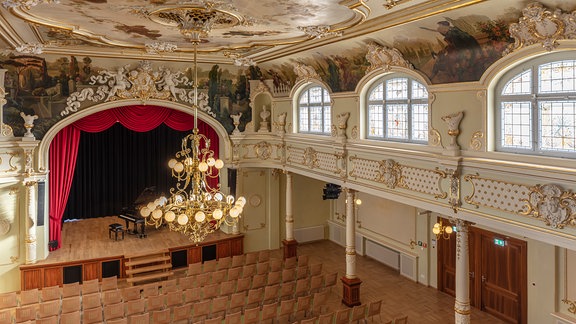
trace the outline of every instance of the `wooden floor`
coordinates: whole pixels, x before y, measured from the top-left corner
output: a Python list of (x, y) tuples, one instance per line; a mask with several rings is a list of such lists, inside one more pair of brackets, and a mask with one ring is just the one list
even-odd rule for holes
[[(379, 299), (383, 300), (381, 316), (383, 322), (401, 315), (408, 315), (409, 323), (436, 324), (454, 323), (454, 298), (433, 288), (424, 286), (399, 275), (397, 271), (367, 257), (357, 256), (357, 275), (363, 282), (361, 286), (361, 300), (363, 304)], [(65, 223), (63, 227), (63, 245), (61, 249), (50, 253), (50, 257), (38, 263), (51, 263), (123, 255), (146, 251), (153, 251), (170, 247), (184, 246), (192, 243), (181, 234), (164, 229), (157, 230), (153, 227), (147, 227), (148, 237), (141, 239), (133, 235), (127, 235), (123, 241), (110, 240), (108, 236), (108, 225), (115, 222), (124, 224), (124, 221), (113, 216)], [(341, 278), (345, 272), (345, 249), (329, 240), (298, 245), (298, 255), (308, 255), (311, 263), (322, 263), (325, 272), (337, 271)], [(505, 323), (478, 309), (472, 308), (471, 323), (494, 324)], [(342, 292), (342, 283), (338, 281), (337, 287), (332, 290), (329, 301), (328, 310), (334, 310), (346, 307), (341, 304)], [(272, 250), (271, 257), (282, 258), (282, 249)], [(208, 240), (226, 236), (222, 232), (207, 238)], [(179, 271), (176, 276), (184, 275)]]

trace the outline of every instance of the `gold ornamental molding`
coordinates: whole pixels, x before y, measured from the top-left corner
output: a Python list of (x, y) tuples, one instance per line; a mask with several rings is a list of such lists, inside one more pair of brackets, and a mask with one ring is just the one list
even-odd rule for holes
[(302, 148), (291, 146), (286, 146), (286, 163), (294, 165), (301, 165), (306, 166), (310, 169), (315, 170), (326, 171), (339, 177), (344, 178), (346, 177), (346, 152), (337, 152), (331, 153), (318, 151), (311, 147)]
[(367, 53), (365, 56), (370, 65), (366, 70), (366, 74), (367, 74), (375, 70), (380, 69), (384, 72), (390, 71), (393, 66), (401, 67), (409, 69), (414, 70), (414, 68), (412, 64), (404, 58), (402, 54), (398, 49), (380, 45), (374, 42), (370, 42), (367, 47)]
[(544, 185), (538, 185), (531, 187), (527, 199), (520, 200), (525, 203), (524, 207), (520, 214), (534, 217), (540, 219), (549, 227), (561, 229), (567, 226), (576, 226), (576, 194), (569, 190), (565, 190), (560, 186), (553, 184), (546, 184)]
[(472, 137), (469, 144), (470, 149), (474, 150), (475, 151), (480, 151), (483, 149), (484, 145), (484, 133), (481, 131), (477, 131), (472, 134)]
[(358, 157), (358, 155), (349, 156), (350, 166), (349, 176), (358, 179), (362, 179), (379, 183), (384, 183), (388, 188), (393, 189), (400, 188), (433, 196), (436, 199), (444, 199), (449, 195), (441, 187), (441, 181), (447, 177), (446, 172), (441, 171), (437, 168), (433, 170), (402, 165), (392, 160), (372, 160)]
[(523, 15), (517, 23), (510, 24), (509, 30), (511, 36), (516, 41), (504, 51), (503, 56), (520, 49), (535, 44), (539, 44), (548, 51), (552, 51), (559, 45), (557, 41), (564, 39), (576, 39), (576, 12), (568, 13), (563, 12), (559, 8), (552, 11), (546, 8), (541, 3), (532, 3), (522, 10)]
[[(107, 70), (99, 71), (98, 75), (92, 76), (89, 84), (93, 86), (73, 93), (67, 98), (67, 106), (59, 115), (65, 116), (78, 111), (84, 101), (90, 101), (96, 103), (127, 99), (139, 99), (144, 103), (149, 100), (156, 99), (194, 104), (194, 91), (182, 87), (193, 85), (181, 71), (173, 72), (169, 69), (164, 67), (154, 70), (150, 62), (145, 60), (134, 69), (130, 69), (130, 65), (120, 66), (114, 71)], [(198, 96), (198, 108), (213, 117), (217, 116), (208, 105), (208, 95), (202, 92)]]
[(567, 299), (563, 299), (562, 302), (568, 305), (568, 311), (574, 314), (576, 314), (576, 301), (569, 300)]
[(431, 146), (438, 147), (443, 147), (442, 144), (442, 140), (440, 132), (436, 129), (432, 128), (429, 131), (429, 143)]

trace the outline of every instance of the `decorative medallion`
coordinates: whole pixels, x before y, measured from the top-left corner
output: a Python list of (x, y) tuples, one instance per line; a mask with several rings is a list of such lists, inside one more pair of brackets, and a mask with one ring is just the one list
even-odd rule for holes
[(542, 4), (536, 2), (531, 4), (522, 10), (523, 15), (517, 23), (510, 24), (509, 31), (511, 36), (516, 41), (504, 51), (503, 55), (506, 55), (518, 49), (539, 43), (548, 51), (551, 51), (559, 45), (557, 41), (563, 39), (574, 39), (576, 35), (576, 12), (568, 13), (563, 13), (561, 9), (557, 9), (553, 12), (543, 7)]
[(379, 167), (377, 172), (378, 176), (375, 180), (384, 183), (389, 189), (394, 189), (401, 180), (402, 174), (402, 168), (400, 164), (391, 159), (384, 161), (379, 161)]
[(527, 199), (520, 200), (526, 204), (520, 214), (535, 217), (543, 220), (545, 224), (554, 228), (562, 229), (567, 225), (576, 226), (576, 218), (574, 212), (576, 209), (576, 195), (570, 191), (564, 191), (560, 186), (553, 184), (547, 184), (543, 185), (537, 185), (530, 188), (530, 192)]
[(262, 202), (262, 197), (256, 194), (250, 197), (248, 201), (249, 201), (250, 206), (255, 207), (255, 208), (260, 206)]
[(319, 162), (317, 158), (317, 151), (315, 150), (311, 147), (307, 147), (304, 152), (304, 164), (308, 166), (309, 168), (313, 169), (318, 167), (319, 166)]
[(414, 69), (412, 64), (404, 58), (401, 52), (395, 48), (385, 47), (387, 46), (382, 46), (374, 42), (368, 43), (366, 58), (370, 64), (370, 66), (367, 70), (366, 73), (370, 72), (377, 69), (382, 69), (385, 71), (389, 71), (392, 66), (405, 67), (403, 68)]
[(254, 145), (255, 152), (257, 157), (262, 160), (266, 160), (270, 158), (272, 152), (272, 148), (270, 144), (264, 141), (262, 141)]

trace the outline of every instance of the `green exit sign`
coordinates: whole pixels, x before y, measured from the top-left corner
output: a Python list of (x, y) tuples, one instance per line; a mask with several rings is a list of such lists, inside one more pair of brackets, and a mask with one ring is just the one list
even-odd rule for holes
[(494, 242), (495, 245), (504, 247), (505, 245), (505, 240), (496, 238), (495, 237)]

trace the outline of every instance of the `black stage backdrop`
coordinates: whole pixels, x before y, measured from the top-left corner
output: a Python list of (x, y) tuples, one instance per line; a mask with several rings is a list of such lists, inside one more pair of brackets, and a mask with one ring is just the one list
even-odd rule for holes
[(130, 207), (143, 190), (148, 187), (155, 186), (158, 195), (162, 193), (168, 194), (170, 188), (175, 185), (175, 181), (172, 177), (167, 163), (181, 148), (181, 140), (189, 131), (176, 131), (163, 124), (150, 132), (137, 132), (129, 130), (119, 123), (102, 132), (94, 133), (82, 132), (79, 144), (77, 162), (68, 202), (62, 220), (79, 219), (119, 215), (123, 207)]

